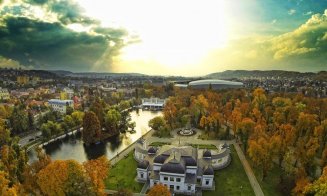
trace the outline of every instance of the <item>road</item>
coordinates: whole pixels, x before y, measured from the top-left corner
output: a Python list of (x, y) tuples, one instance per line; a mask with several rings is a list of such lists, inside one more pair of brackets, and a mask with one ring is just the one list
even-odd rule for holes
[[(41, 134), (41, 131), (38, 131), (31, 133), (21, 138), (20, 139), (18, 144), (21, 146), (25, 146), (29, 143), (34, 141), (36, 136), (41, 136), (42, 132)], [(32, 139), (34, 140), (31, 140)]]

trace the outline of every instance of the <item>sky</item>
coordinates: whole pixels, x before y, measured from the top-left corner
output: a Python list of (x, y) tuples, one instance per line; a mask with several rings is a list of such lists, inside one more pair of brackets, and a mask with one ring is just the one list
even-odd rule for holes
[(0, 67), (21, 67), (27, 69), (66, 70), (76, 72), (130, 72), (157, 75), (171, 75), (198, 76), (220, 71), (240, 69), (245, 70), (289, 70), (301, 72), (327, 70), (327, 0), (0, 0)]

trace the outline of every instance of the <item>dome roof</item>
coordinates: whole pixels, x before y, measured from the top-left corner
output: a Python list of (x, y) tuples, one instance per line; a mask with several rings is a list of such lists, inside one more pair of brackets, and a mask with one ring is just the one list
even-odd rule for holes
[(144, 161), (138, 163), (137, 168), (146, 169), (148, 168), (149, 164), (150, 163), (146, 160), (142, 160)]
[(227, 148), (230, 146), (225, 142), (222, 146), (222, 149)]
[(173, 173), (183, 174), (185, 173), (185, 169), (184, 166), (175, 159), (172, 160), (167, 163), (166, 163), (162, 166), (160, 171), (162, 172)]
[(203, 153), (203, 157), (206, 158), (211, 158), (211, 151), (209, 150), (205, 150)]
[(205, 168), (204, 166), (203, 172), (204, 170), (203, 175), (214, 175), (214, 171), (212, 167), (210, 166), (206, 166)]
[(155, 154), (157, 150), (155, 147), (150, 147), (148, 150), (148, 154)]
[(161, 155), (156, 156), (154, 159), (154, 163), (159, 163), (163, 164), (168, 157), (168, 156), (160, 154)]
[(208, 84), (217, 85), (229, 85), (233, 86), (234, 85), (238, 85), (242, 86), (244, 84), (241, 82), (237, 82), (224, 80), (210, 79), (206, 79), (204, 80), (199, 80), (193, 81), (189, 83), (190, 86), (199, 85), (210, 85)]
[(184, 161), (186, 166), (197, 166), (197, 164), (196, 160), (192, 157), (184, 157)]

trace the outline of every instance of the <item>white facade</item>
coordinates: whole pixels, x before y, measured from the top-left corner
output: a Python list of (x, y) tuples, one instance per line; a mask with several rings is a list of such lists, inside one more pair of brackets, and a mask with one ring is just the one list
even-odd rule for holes
[(158, 149), (153, 147), (145, 148), (144, 149), (145, 143), (141, 143), (135, 147), (134, 158), (138, 162), (137, 173), (137, 180), (140, 182), (149, 182), (150, 188), (157, 184), (162, 184), (164, 185), (173, 192), (188, 195), (195, 195), (198, 191), (205, 190), (215, 190), (214, 175), (214, 170), (221, 169), (227, 166), (230, 162), (230, 155), (228, 147), (223, 148), (220, 150), (202, 150), (187, 146), (178, 147), (169, 145), (164, 145)]
[(54, 99), (50, 99), (48, 102), (50, 107), (55, 111), (61, 112), (62, 113), (66, 113), (66, 110), (67, 106), (74, 107), (74, 103), (73, 100), (66, 100)]

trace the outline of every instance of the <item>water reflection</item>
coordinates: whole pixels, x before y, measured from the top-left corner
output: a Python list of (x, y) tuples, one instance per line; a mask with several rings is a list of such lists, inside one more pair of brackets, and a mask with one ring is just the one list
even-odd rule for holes
[[(130, 133), (125, 133), (107, 140), (102, 143), (88, 146), (84, 146), (81, 137), (81, 133), (77, 133), (52, 143), (44, 147), (45, 152), (50, 155), (52, 159), (56, 160), (60, 159), (62, 160), (73, 159), (78, 161), (83, 162), (89, 159), (94, 159), (100, 156), (104, 155), (110, 159), (111, 158), (123, 150), (138, 139), (150, 129), (148, 126), (148, 121), (154, 117), (161, 115), (161, 112), (157, 112), (145, 111), (140, 110), (138, 111), (131, 111), (131, 118), (136, 124), (135, 130), (136, 132), (132, 134)], [(28, 153), (30, 162), (36, 161), (36, 154), (33, 150)]]

